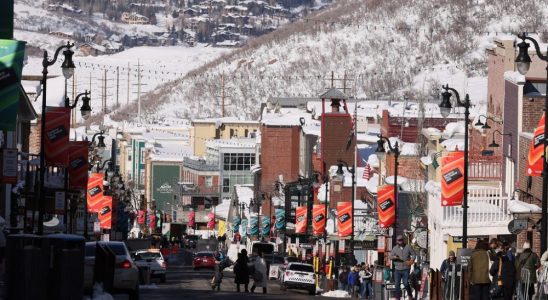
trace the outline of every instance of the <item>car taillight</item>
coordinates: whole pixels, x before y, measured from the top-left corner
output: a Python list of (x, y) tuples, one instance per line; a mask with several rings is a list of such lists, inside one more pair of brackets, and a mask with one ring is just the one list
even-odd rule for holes
[(132, 266), (131, 262), (128, 260), (124, 260), (124, 261), (118, 264), (118, 268), (127, 269), (131, 268)]
[(161, 265), (162, 268), (166, 268), (166, 266), (165, 262), (162, 262)]

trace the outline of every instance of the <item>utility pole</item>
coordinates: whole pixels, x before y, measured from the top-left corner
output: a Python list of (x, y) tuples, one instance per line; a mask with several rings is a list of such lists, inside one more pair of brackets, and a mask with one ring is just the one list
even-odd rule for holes
[(119, 66), (117, 66), (116, 69), (116, 108), (120, 107), (119, 106)]
[(221, 96), (222, 104), (222, 110), (221, 117), (225, 117), (225, 85), (224, 76), (224, 72), (223, 70), (221, 77), (222, 92)]
[(141, 79), (140, 60), (138, 60), (138, 66), (137, 64), (138, 69), (137, 73), (137, 78), (138, 84), (137, 82), (138, 88), (138, 121), (141, 122)]
[[(75, 99), (76, 91), (76, 72), (72, 77), (72, 97), (73, 101)], [(74, 128), (76, 124), (76, 110), (71, 110), (71, 123), (73, 127)]]
[(130, 64), (128, 61), (128, 66), (127, 71), (128, 69), (127, 77), (128, 75), (127, 80), (127, 101), (126, 105), (129, 105), (130, 95)]

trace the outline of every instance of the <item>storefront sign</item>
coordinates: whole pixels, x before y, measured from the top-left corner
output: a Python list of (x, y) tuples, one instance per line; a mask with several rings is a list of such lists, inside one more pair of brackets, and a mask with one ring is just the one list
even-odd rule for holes
[(352, 227), (353, 217), (352, 206), (352, 202), (337, 202), (337, 217), (338, 237), (349, 237), (352, 233)]
[(17, 183), (17, 173), (18, 153), (17, 149), (2, 149), (2, 158), (0, 162), (1, 166), (2, 173), (0, 177), (0, 183), (4, 183), (15, 184)]

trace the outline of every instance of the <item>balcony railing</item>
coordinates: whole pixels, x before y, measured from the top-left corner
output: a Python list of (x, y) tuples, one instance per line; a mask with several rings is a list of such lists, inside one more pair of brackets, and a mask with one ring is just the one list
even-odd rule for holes
[(205, 160), (201, 159), (196, 159), (185, 157), (183, 161), (183, 166), (194, 170), (201, 171), (219, 171), (219, 166), (217, 165), (208, 164)]
[(485, 181), (496, 180), (498, 181), (502, 179), (502, 158), (498, 156), (481, 156), (471, 155), (469, 161), (468, 175), (470, 180), (479, 181)]

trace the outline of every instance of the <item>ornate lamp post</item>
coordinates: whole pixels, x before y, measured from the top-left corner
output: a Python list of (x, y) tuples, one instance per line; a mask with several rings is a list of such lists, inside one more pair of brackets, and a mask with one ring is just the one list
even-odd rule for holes
[(455, 93), (457, 107), (465, 107), (465, 122), (464, 145), (464, 185), (463, 214), (463, 243), (462, 241), (463, 248), (467, 248), (467, 241), (468, 233), (467, 228), (468, 218), (467, 214), (468, 210), (468, 177), (469, 143), (468, 139), (469, 125), (469, 119), (471, 103), (467, 93), (465, 97), (464, 102), (461, 101), (458, 92), (454, 89), (446, 85), (441, 87), (446, 90), (442, 94), (442, 101), (439, 105), (441, 114), (445, 118), (449, 115), (452, 108), (451, 97), (452, 96), (451, 92)]
[(390, 152), (394, 154), (395, 161), (394, 166), (394, 194), (395, 210), (395, 214), (394, 231), (392, 239), (392, 246), (394, 247), (396, 245), (396, 241), (398, 218), (398, 208), (399, 204), (398, 197), (398, 167), (399, 163), (398, 161), (400, 154), (399, 144), (396, 140), (394, 147), (391, 142), (388, 138), (381, 135), (378, 135), (379, 140), (377, 142), (377, 146), (376, 153), (385, 153), (384, 142), (388, 145)]
[[(538, 42), (534, 39), (526, 35), (526, 33), (517, 36), (522, 40), (518, 45), (519, 53), (515, 60), (516, 66), (520, 74), (524, 75), (528, 72), (531, 63), (531, 59), (528, 53), (529, 44), (525, 41), (528, 40), (534, 45), (538, 58), (546, 62), (547, 62), (546, 70), (547, 76), (545, 84), (546, 89), (545, 92), (545, 106), (544, 110), (545, 114), (548, 114), (548, 55), (543, 55), (540, 49)], [(548, 140), (546, 139), (548, 136), (548, 116), (545, 116), (544, 133), (542, 139), (544, 142), (543, 172), (542, 173), (543, 180), (542, 189), (542, 208), (541, 231), (541, 253), (543, 253), (547, 250), (548, 218), (548, 163), (546, 153), (548, 146)]]
[(56, 49), (54, 56), (52, 60), (48, 60), (48, 52), (44, 51), (42, 64), (43, 68), (42, 75), (42, 104), (41, 125), (40, 148), (40, 169), (39, 176), (40, 180), (39, 191), (40, 196), (39, 199), (38, 233), (38, 235), (43, 235), (43, 227), (45, 208), (45, 170), (46, 166), (45, 159), (45, 143), (47, 94), (47, 81), (48, 67), (54, 64), (57, 60), (60, 52), (64, 49), (63, 54), (65, 58), (61, 66), (64, 77), (67, 79), (71, 78), (74, 72), (75, 66), (72, 59), (73, 52), (69, 49), (75, 45), (68, 43)]

